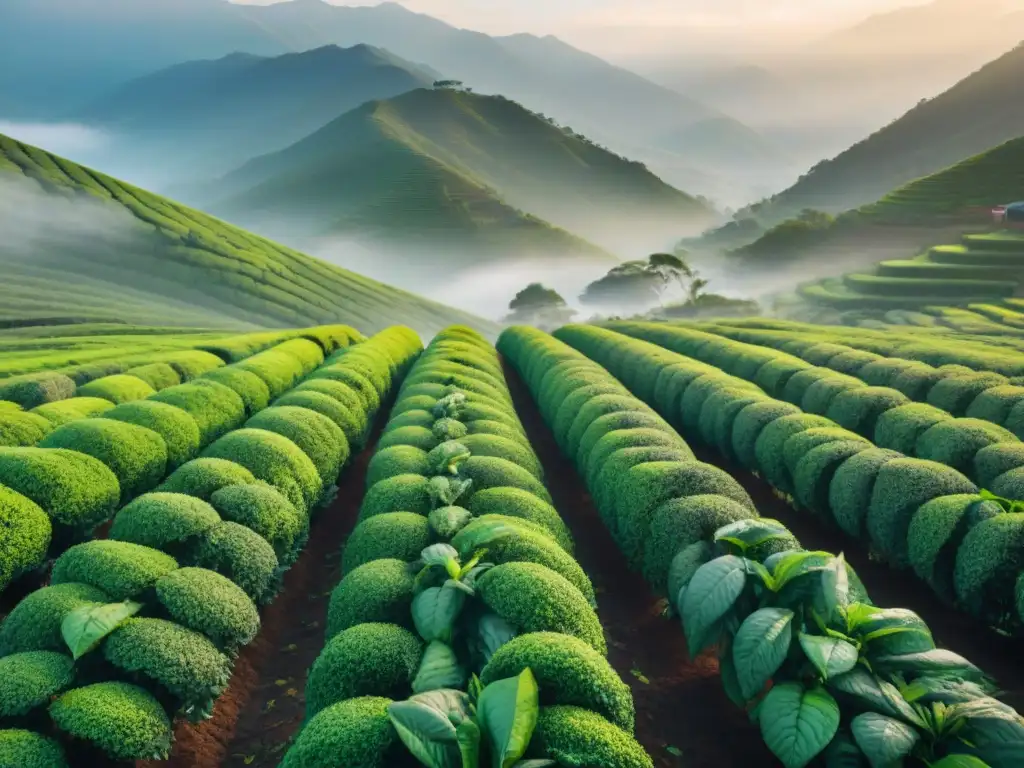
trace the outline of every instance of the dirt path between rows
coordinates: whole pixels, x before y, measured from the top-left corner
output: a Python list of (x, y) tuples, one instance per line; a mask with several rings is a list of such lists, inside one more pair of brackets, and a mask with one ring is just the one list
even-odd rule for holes
[(351, 462), (338, 481), (338, 495), (330, 506), (320, 511), (312, 522), (309, 543), (294, 566), (285, 574), (283, 588), (272, 603), (262, 611), (262, 629), (256, 640), (240, 652), (229, 688), (218, 700), (213, 718), (197, 725), (180, 723), (175, 729), (175, 742), (169, 762), (137, 762), (135, 768), (274, 768), (279, 764), (293, 736), (300, 730), (305, 714), (304, 694), (307, 672), (324, 646), (324, 630), (330, 592), (341, 579), (341, 547), (354, 527), (362, 497), (367, 466), (373, 455), (387, 409), (382, 409), (382, 415), (369, 445)]
[(637, 712), (636, 738), (648, 751), (658, 768), (724, 768), (728, 766), (756, 766), (763, 768), (779, 765), (764, 745), (757, 727), (725, 697), (718, 674), (717, 661), (708, 653), (691, 662), (680, 625), (662, 616), (664, 603), (653, 594), (641, 576), (630, 571), (623, 556), (603, 524), (573, 464), (563, 457), (528, 391), (514, 370), (506, 364), (505, 372), (518, 415), (545, 470), (545, 481), (557, 508), (576, 540), (576, 558), (592, 580), (597, 592), (600, 618), (607, 637), (611, 664), (632, 689)]
[(732, 474), (747, 490), (761, 515), (777, 519), (788, 527), (807, 549), (843, 553), (865, 585), (872, 600), (877, 606), (906, 608), (917, 612), (930, 627), (937, 645), (961, 654), (994, 678), (1002, 693), (1000, 698), (1019, 711), (1024, 711), (1024, 666), (1021, 662), (1022, 640), (1002, 635), (962, 612), (942, 602), (929, 587), (910, 570), (901, 571), (872, 558), (866, 546), (806, 512), (795, 509), (777, 496), (771, 486), (744, 468), (724, 462), (719, 452), (700, 446), (695, 439), (690, 444), (698, 459), (721, 467)]

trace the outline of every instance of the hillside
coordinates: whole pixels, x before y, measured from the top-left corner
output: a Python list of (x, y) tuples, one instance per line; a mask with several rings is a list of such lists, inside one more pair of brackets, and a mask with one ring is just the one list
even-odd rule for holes
[(876, 200), (895, 188), (915, 179), (935, 172), (1004, 142), (1024, 134), (1024, 44), (987, 65), (935, 98), (922, 102), (899, 119), (853, 146), (833, 159), (821, 162), (793, 186), (757, 206), (757, 215), (766, 220), (778, 220), (804, 208), (816, 208), (837, 212)]
[(454, 232), (470, 235), (512, 237), (508, 243), (603, 259), (606, 254), (514, 209), (521, 210), (604, 245), (622, 242), (641, 249), (645, 238), (652, 246), (711, 219), (711, 211), (701, 202), (665, 184), (638, 163), (630, 162), (564, 131), (508, 99), (442, 89), (420, 89), (389, 100), (362, 105), (284, 151), (256, 159), (223, 180), (217, 187), (221, 203), (211, 206), (223, 215), (246, 223), (279, 219), (312, 235), (359, 230), (378, 231), (392, 239), (423, 231)]
[(349, 272), (226, 224), (214, 218), (0, 134), (0, 255), (4, 278), (0, 285), (0, 322), (6, 325), (81, 322), (116, 322), (155, 325), (189, 325), (208, 328), (266, 328), (334, 323), (350, 324), (367, 333), (394, 323), (405, 323), (428, 335), (454, 321), (492, 328), (486, 321)]
[(345, 49), (332, 45), (313, 50), (270, 57), (235, 52), (219, 59), (186, 62), (134, 80), (70, 116), (72, 120), (112, 132), (117, 149), (103, 167), (133, 167), (173, 150), (174, 163), (165, 172), (183, 178), (201, 172), (223, 174), (253, 157), (284, 148), (366, 101), (384, 99), (431, 84), (437, 74), (405, 61), (383, 50), (361, 45)]

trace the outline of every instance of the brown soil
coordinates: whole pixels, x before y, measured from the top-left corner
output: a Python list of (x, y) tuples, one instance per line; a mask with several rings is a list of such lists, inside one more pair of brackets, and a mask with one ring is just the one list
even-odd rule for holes
[(215, 768), (219, 766), (272, 768), (278, 765), (293, 736), (300, 730), (305, 714), (304, 688), (308, 671), (324, 646), (324, 629), (330, 592), (341, 579), (341, 547), (354, 526), (360, 504), (367, 465), (375, 450), (376, 436), (367, 448), (362, 451), (339, 479), (339, 494), (330, 506), (319, 512), (312, 524), (308, 546), (284, 578), (283, 588), (272, 603), (262, 611), (262, 629), (256, 640), (241, 651), (229, 687), (218, 700), (213, 718), (199, 724), (179, 723), (175, 730), (175, 742), (169, 762), (139, 761), (135, 768)]
[(663, 617), (664, 602), (655, 596), (640, 575), (630, 571), (624, 557), (603, 524), (573, 464), (562, 456), (527, 389), (514, 370), (507, 366), (505, 372), (517, 411), (534, 449), (544, 466), (546, 483), (557, 508), (571, 530), (576, 542), (576, 557), (593, 582), (598, 595), (599, 614), (608, 642), (610, 663), (632, 689), (637, 713), (636, 737), (653, 758), (656, 768), (723, 768), (727, 766), (756, 766), (768, 768), (779, 764), (764, 745), (757, 728), (725, 696), (718, 675), (717, 660), (707, 653), (691, 662), (680, 625)]
[(1000, 698), (1020, 712), (1024, 708), (1024, 668), (1020, 663), (1021, 641), (1001, 634), (953, 607), (943, 603), (933, 591), (911, 571), (900, 571), (871, 557), (868, 547), (808, 512), (795, 509), (787, 502), (779, 498), (769, 484), (743, 468), (725, 463), (717, 452), (696, 445), (694, 441), (691, 445), (700, 460), (717, 465), (730, 472), (747, 490), (762, 516), (777, 519), (789, 528), (805, 548), (844, 554), (866, 587), (873, 603), (883, 607), (909, 608), (919, 614), (930, 627), (937, 645), (961, 654), (994, 678), (1002, 691)]

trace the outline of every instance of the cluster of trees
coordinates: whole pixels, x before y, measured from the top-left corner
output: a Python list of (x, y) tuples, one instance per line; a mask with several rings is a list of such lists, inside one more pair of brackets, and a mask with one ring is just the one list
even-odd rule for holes
[(755, 241), (745, 246), (730, 251), (730, 255), (746, 258), (759, 258), (782, 259), (797, 255), (809, 248), (816, 246), (826, 238), (827, 234), (836, 221), (835, 217), (825, 212), (812, 209), (804, 209), (797, 217), (788, 219), (769, 229)]

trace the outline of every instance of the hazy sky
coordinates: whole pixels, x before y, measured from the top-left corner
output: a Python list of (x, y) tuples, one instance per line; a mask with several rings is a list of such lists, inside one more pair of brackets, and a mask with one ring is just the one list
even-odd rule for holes
[[(432, 15), (456, 25), (494, 33), (521, 31), (558, 33), (568, 29), (596, 26), (687, 26), (694, 25), (759, 26), (776, 23), (798, 24), (812, 26), (851, 22), (881, 10), (924, 3), (929, 0), (402, 0), (402, 4), (411, 9)], [(328, 0), (339, 5), (376, 5), (378, 0)], [(239, 2), (266, 4), (274, 0), (233, 0)]]

